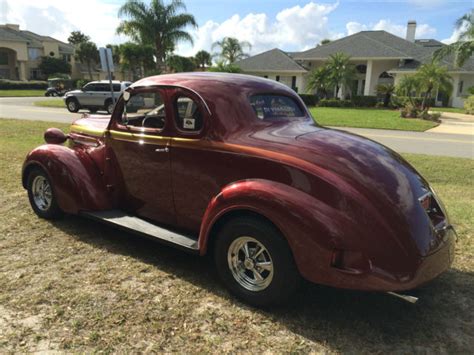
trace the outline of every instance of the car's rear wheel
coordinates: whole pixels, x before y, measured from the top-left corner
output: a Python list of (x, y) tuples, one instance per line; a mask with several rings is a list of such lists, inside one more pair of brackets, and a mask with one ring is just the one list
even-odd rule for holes
[(238, 297), (248, 303), (257, 306), (266, 306), (284, 303), (290, 298), (300, 284), (301, 278), (294, 262), (292, 254), (286, 241), (279, 231), (270, 223), (262, 219), (251, 217), (239, 217), (231, 220), (223, 226), (216, 237), (215, 252), (215, 260), (218, 273), (225, 285)]
[(79, 104), (75, 98), (71, 98), (66, 100), (66, 105), (69, 112), (74, 112), (72, 113), (78, 112), (79, 108)]
[(112, 100), (107, 100), (105, 104), (105, 107), (108, 114), (112, 114), (113, 112), (114, 106), (115, 106)]
[(29, 173), (27, 181), (27, 188), (29, 200), (32, 208), (39, 217), (47, 219), (55, 219), (61, 217), (63, 214), (57, 203), (56, 197), (50, 180), (46, 173), (41, 168), (35, 168)]

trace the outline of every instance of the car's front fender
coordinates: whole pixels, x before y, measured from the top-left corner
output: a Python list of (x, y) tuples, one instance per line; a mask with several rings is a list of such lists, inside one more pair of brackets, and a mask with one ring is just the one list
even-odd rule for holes
[(36, 148), (29, 153), (24, 163), (22, 171), (22, 178), (23, 186), (26, 188), (29, 171), (35, 167), (39, 167), (46, 172), (51, 181), (53, 188), (59, 207), (65, 212), (74, 214), (81, 210), (101, 210), (111, 208), (109, 196), (98, 166), (83, 149), (72, 149), (62, 145), (50, 144), (46, 144)]

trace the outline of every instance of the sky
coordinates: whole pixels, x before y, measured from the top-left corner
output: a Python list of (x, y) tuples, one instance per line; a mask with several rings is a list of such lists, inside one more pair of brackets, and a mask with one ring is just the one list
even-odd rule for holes
[[(288, 51), (300, 51), (314, 47), (323, 39), (337, 39), (364, 30), (384, 30), (405, 38), (407, 20), (417, 20), (416, 38), (433, 38), (449, 43), (457, 39), (457, 32), (454, 27), (455, 20), (464, 14), (469, 13), (474, 6), (474, 0), (452, 0), (358, 1), (347, 0), (321, 1), (256, 0), (184, 0), (187, 7), (187, 12), (193, 14), (198, 24), (198, 28), (187, 28), (194, 40), (194, 44), (180, 43), (176, 50), (177, 54), (190, 56), (203, 49), (211, 52), (212, 44), (226, 36), (231, 36), (251, 43), (250, 54), (256, 54), (276, 47)], [(121, 20), (116, 15), (124, 0), (0, 0), (0, 23), (19, 23), (21, 28), (66, 41), (71, 31), (79, 30), (88, 35), (98, 46), (127, 42), (128, 38), (117, 35), (115, 31)]]

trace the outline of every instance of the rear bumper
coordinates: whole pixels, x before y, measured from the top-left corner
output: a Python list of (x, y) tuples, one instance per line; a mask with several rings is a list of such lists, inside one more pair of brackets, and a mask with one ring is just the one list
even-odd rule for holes
[[(416, 288), (432, 280), (448, 269), (451, 265), (454, 259), (454, 252), (456, 239), (457, 239), (454, 229), (443, 229), (442, 245), (438, 248), (436, 252), (425, 257), (419, 257), (415, 267), (408, 271), (400, 272), (396, 272), (383, 269), (371, 263), (370, 269), (365, 272), (356, 274), (347, 272), (333, 267), (330, 267), (323, 283), (333, 287), (366, 291), (402, 291)], [(312, 280), (308, 278), (309, 280), (317, 283), (323, 280)]]

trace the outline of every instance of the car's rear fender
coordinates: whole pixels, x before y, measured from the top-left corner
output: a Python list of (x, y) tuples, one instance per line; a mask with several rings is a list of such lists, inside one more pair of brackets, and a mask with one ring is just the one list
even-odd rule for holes
[(281, 232), (286, 239), (289, 245), (300, 273), (307, 279), (324, 283), (324, 278), (315, 277), (315, 275), (323, 276), (330, 264), (333, 250), (338, 247), (341, 241), (340, 236), (348, 236), (356, 231), (350, 223), (340, 212), (309, 195), (288, 185), (272, 181), (260, 179), (238, 181), (226, 186), (219, 194), (212, 199), (205, 213), (201, 227), (199, 241), (200, 254), (206, 254), (211, 238), (217, 238), (216, 233), (221, 221), (227, 216), (236, 212), (249, 212), (260, 215), (273, 223)]
[(81, 210), (100, 210), (112, 208), (108, 192), (97, 164), (90, 157), (84, 149), (71, 149), (63, 145), (47, 144), (38, 147), (31, 151), (28, 155), (23, 166), (22, 175), (22, 184), (26, 188), (29, 173), (36, 167), (43, 169), (51, 180), (59, 207), (65, 212), (74, 214)]

